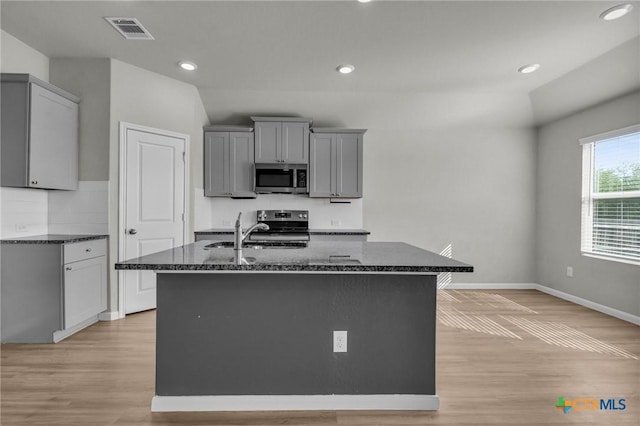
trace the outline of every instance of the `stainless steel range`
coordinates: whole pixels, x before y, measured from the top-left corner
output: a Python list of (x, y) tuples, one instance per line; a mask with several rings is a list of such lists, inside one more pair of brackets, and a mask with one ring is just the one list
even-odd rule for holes
[(266, 223), (269, 227), (268, 231), (257, 230), (250, 235), (249, 240), (256, 242), (257, 241), (281, 242), (289, 245), (293, 244), (305, 247), (309, 240), (309, 233), (308, 222), (309, 212), (306, 210), (257, 210), (257, 223)]

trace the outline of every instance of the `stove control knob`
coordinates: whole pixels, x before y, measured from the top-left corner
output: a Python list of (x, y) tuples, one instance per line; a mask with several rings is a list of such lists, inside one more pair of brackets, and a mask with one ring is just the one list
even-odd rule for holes
[(304, 219), (307, 219), (307, 214), (304, 214), (302, 215)]
[(303, 214), (298, 214), (299, 219), (300, 218), (303, 218)]

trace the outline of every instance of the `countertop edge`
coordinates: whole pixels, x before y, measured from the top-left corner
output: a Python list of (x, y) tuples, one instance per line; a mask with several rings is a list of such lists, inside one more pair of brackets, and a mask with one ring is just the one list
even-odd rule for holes
[[(55, 238), (49, 239), (45, 239), (46, 235), (41, 235), (29, 237), (21, 237), (0, 239), (0, 244), (61, 244), (103, 239), (107, 239), (108, 235), (104, 234), (96, 235), (70, 235), (66, 237), (58, 234), (50, 234)], [(34, 238), (32, 239), (24, 239), (26, 238)]]
[(380, 273), (384, 272), (397, 273), (434, 273), (453, 272), (468, 273), (473, 272), (473, 267), (437, 266), (396, 266), (390, 265), (386, 266), (348, 265), (341, 264), (331, 265), (229, 265), (185, 265), (169, 264), (165, 265), (151, 264), (127, 264), (115, 263), (115, 270), (151, 270), (161, 272), (184, 271), (225, 271), (232, 272), (236, 271), (263, 272), (339, 272), (343, 273), (356, 272), (371, 272)]

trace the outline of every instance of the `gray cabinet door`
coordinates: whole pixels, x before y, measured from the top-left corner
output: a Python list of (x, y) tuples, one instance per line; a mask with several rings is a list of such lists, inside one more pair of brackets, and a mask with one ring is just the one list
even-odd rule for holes
[(250, 132), (205, 132), (204, 159), (204, 196), (241, 197), (245, 198), (256, 196), (254, 189), (254, 135)]
[(230, 196), (229, 175), (229, 133), (225, 132), (205, 132), (204, 159), (204, 190), (205, 196)]
[(254, 165), (254, 134), (249, 132), (231, 132), (229, 135), (229, 142), (230, 146), (229, 150), (230, 156), (229, 164), (230, 176), (230, 192), (233, 197), (256, 197), (254, 189), (255, 184), (254, 179), (255, 168)]
[(284, 122), (282, 125), (282, 137), (281, 144), (282, 162), (296, 164), (308, 164), (309, 158), (309, 123), (293, 122)]
[(277, 163), (308, 164), (309, 158), (309, 122), (285, 122), (267, 121), (267, 122), (255, 122), (255, 163)]
[(310, 155), (309, 176), (310, 188), (309, 197), (356, 198), (362, 198), (363, 160), (363, 134), (353, 131), (348, 133), (330, 133), (320, 132), (312, 134), (310, 144)]
[(282, 123), (278, 122), (255, 122), (255, 161), (258, 163), (276, 163), (281, 162), (281, 141)]
[(29, 186), (37, 188), (49, 188), (73, 190), (77, 189), (78, 181), (78, 104), (35, 84), (31, 83), (30, 95), (31, 111), (30, 119)]
[(1, 138), (2, 186), (73, 190), (78, 188), (78, 169), (79, 117), (78, 98), (56, 87), (27, 74), (2, 74), (1, 94), (2, 101), (1, 128)]
[(323, 134), (312, 134), (310, 142), (309, 186), (309, 197), (331, 197), (335, 192), (335, 156), (336, 134), (321, 133)]
[(362, 149), (362, 134), (348, 133), (350, 134), (338, 134), (336, 138), (336, 185), (335, 192), (337, 197), (357, 198), (362, 197), (362, 164), (363, 160)]
[(107, 294), (106, 285), (107, 268), (106, 263), (106, 256), (102, 256), (84, 260), (65, 265), (64, 280), (64, 328), (68, 329), (103, 311), (107, 308), (106, 295)]

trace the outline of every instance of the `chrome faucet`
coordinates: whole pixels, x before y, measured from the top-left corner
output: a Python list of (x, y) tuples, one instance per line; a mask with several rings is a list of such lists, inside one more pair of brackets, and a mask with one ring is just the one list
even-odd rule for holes
[(246, 239), (253, 231), (258, 230), (269, 230), (269, 226), (264, 223), (257, 223), (253, 225), (243, 232), (241, 225), (241, 212), (240, 212), (237, 219), (235, 224), (234, 241), (234, 249), (239, 253), (241, 258), (242, 245)]

